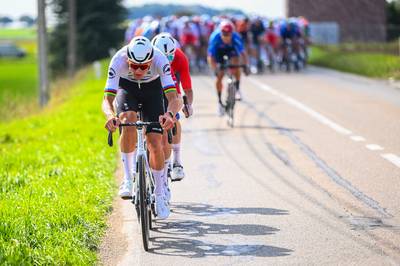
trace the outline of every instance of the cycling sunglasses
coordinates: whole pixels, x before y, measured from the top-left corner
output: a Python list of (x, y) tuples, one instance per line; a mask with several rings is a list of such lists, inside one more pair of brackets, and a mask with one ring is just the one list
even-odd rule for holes
[(233, 34), (230, 32), (221, 31), (222, 35), (225, 37), (231, 36)]
[(142, 70), (147, 70), (150, 66), (150, 64), (135, 64), (133, 63), (128, 61), (129, 67), (135, 71), (140, 68)]

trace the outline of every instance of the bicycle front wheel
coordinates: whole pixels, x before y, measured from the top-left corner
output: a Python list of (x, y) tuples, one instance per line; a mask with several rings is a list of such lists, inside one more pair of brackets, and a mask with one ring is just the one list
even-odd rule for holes
[(141, 230), (143, 242), (143, 246), (145, 251), (148, 251), (149, 237), (149, 217), (148, 215), (149, 211), (148, 202), (148, 198), (146, 184), (146, 176), (144, 156), (140, 156), (138, 159), (139, 187), (139, 200), (140, 218)]
[(227, 122), (230, 127), (233, 128), (234, 126), (234, 115), (235, 97), (236, 89), (233, 83), (230, 83), (228, 87), (227, 107), (227, 114), (228, 118)]

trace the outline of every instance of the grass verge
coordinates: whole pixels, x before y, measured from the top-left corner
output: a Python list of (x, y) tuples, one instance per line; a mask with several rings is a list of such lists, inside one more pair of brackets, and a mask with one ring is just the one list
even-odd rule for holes
[(83, 77), (82, 81), (69, 82), (68, 100), (61, 104), (57, 102), (39, 114), (5, 124), (0, 124), (0, 184), (0, 265), (88, 265), (96, 263), (97, 249), (100, 239), (105, 228), (105, 215), (110, 209), (113, 193), (115, 189), (114, 173), (116, 164), (115, 149), (111, 149), (106, 146), (106, 132), (103, 127), (104, 119), (100, 110), (103, 80), (95, 80), (89, 69), (77, 77)]
[(309, 63), (314, 65), (326, 67), (342, 71), (375, 78), (393, 78), (399, 80), (400, 78), (400, 57), (398, 56), (379, 53), (363, 52), (345, 52), (339, 49), (319, 47), (312, 47)]

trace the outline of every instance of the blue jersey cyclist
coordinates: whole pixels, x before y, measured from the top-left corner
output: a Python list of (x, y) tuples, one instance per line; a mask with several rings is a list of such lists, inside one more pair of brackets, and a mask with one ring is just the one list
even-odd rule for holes
[[(222, 103), (221, 96), (223, 86), (222, 83), (222, 79), (224, 75), (224, 71), (219, 68), (220, 65), (224, 63), (224, 56), (228, 57), (231, 64), (240, 64), (241, 59), (243, 64), (248, 65), (248, 59), (246, 51), (245, 51), (243, 42), (239, 34), (234, 31), (234, 26), (232, 22), (228, 20), (223, 20), (220, 24), (218, 28), (212, 33), (209, 40), (208, 53), (208, 62), (211, 68), (215, 73), (217, 77), (216, 83), (216, 87), (218, 98), (218, 114), (223, 116), (225, 108)], [(236, 79), (236, 85), (237, 93), (236, 97), (241, 100), (241, 94), (239, 89), (241, 72), (239, 67), (231, 70)], [(248, 68), (246, 68), (246, 72), (248, 72)]]
[(284, 23), (282, 24), (280, 30), (281, 38), (284, 40), (292, 40), (295, 38), (300, 38), (301, 36), (300, 28), (298, 24), (292, 21), (288, 21), (290, 22)]

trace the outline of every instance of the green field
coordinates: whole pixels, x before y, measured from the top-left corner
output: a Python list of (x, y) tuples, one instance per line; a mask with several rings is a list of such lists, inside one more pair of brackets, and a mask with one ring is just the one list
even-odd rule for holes
[(326, 67), (338, 70), (357, 74), (375, 78), (389, 78), (400, 79), (400, 56), (391, 55), (382, 53), (372, 52), (367, 52), (345, 51), (336, 47), (312, 47), (309, 63), (314, 65)]
[(0, 39), (9, 39), (13, 40), (20, 39), (27, 39), (31, 40), (36, 38), (36, 28), (32, 28), (14, 29), (0, 28)]
[(38, 75), (36, 49), (36, 42), (33, 40), (20, 40), (15, 43), (29, 54), (24, 58), (0, 58), (0, 122), (9, 120), (16, 116), (23, 116), (30, 112), (37, 109), (38, 105), (37, 95), (38, 87)]
[(97, 248), (102, 234), (105, 228), (105, 216), (110, 209), (115, 187), (114, 174), (116, 162), (115, 148), (111, 149), (106, 144), (106, 132), (103, 127), (104, 119), (100, 110), (104, 79), (95, 80), (90, 69), (78, 75), (75, 81), (69, 80), (59, 83), (60, 88), (66, 101), (54, 99), (47, 109), (33, 116), (0, 124), (0, 184), (0, 265), (92, 265), (96, 263)]

